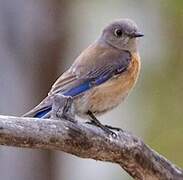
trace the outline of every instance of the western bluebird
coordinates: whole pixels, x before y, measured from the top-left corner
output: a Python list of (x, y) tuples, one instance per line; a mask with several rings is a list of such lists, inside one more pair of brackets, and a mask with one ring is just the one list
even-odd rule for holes
[(50, 118), (50, 113), (53, 109), (54, 99), (55, 96), (61, 96), (67, 99), (72, 99), (72, 106), (74, 110), (74, 114), (83, 118), (90, 117), (92, 122), (99, 126), (103, 129), (107, 131), (105, 126), (98, 121), (95, 116), (100, 115), (114, 108), (122, 102), (136, 82), (140, 68), (140, 59), (137, 48), (137, 38), (144, 36), (138, 29), (136, 24), (132, 21), (128, 19), (120, 19), (111, 23), (104, 28), (99, 38), (79, 55), (69, 69), (59, 77), (52, 87), (46, 98), (37, 106), (32, 110), (25, 114), (24, 116), (41, 118)]

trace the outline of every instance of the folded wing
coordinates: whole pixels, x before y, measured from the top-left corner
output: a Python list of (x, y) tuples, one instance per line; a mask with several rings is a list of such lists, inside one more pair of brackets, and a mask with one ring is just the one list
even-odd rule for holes
[[(121, 51), (114, 49), (98, 48), (95, 50), (96, 47), (90, 47), (83, 52), (76, 60), (69, 70), (64, 73), (54, 84), (51, 89), (47, 97), (37, 106), (32, 110), (29, 113), (25, 114), (26, 116), (39, 117), (39, 118), (44, 116), (51, 110), (52, 102), (52, 97), (57, 93), (61, 94), (65, 96), (69, 96), (74, 98), (83, 93), (96, 86), (98, 86), (104, 83), (115, 76), (121, 74), (127, 70), (131, 60), (131, 54), (127, 51)], [(90, 53), (86, 52), (89, 51)]]

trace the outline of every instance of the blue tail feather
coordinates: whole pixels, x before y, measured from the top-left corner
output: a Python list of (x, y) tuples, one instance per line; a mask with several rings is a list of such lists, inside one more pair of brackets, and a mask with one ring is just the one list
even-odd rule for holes
[(36, 118), (41, 118), (45, 115), (51, 111), (52, 107), (48, 107), (50, 108), (45, 109), (41, 111), (40, 111), (33, 116)]
[[(78, 86), (74, 87), (63, 93), (64, 96), (69, 96), (74, 97), (88, 90), (92, 87), (91, 84), (91, 82), (89, 81), (87, 81), (83, 83)], [(34, 115), (35, 118), (41, 118), (51, 111), (52, 107), (48, 107), (48, 108), (45, 109), (45, 108)], [(104, 76), (103, 78), (99, 78), (95, 80), (95, 85), (99, 85), (106, 81), (108, 78), (108, 76)]]

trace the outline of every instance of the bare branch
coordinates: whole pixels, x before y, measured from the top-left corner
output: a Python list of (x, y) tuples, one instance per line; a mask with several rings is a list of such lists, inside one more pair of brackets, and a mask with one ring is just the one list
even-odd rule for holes
[(141, 140), (130, 133), (125, 131), (121, 131), (117, 132), (117, 138), (107, 136), (104, 131), (97, 127), (84, 123), (78, 122), (74, 123), (66, 120), (41, 120), (32, 118), (28, 118), (4, 116), (0, 116), (0, 144), (3, 145), (30, 148), (48, 149), (53, 150), (58, 150), (73, 154), (79, 157), (111, 162), (119, 164), (124, 169), (133, 177), (140, 180), (183, 180), (183, 170), (177, 167), (160, 155), (143, 143)]

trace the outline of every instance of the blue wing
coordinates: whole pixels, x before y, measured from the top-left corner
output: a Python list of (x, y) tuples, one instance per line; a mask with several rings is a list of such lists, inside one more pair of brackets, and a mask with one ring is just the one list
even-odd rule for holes
[(86, 65), (86, 70), (84, 67), (84, 70), (80, 70), (80, 64), (75, 66), (74, 69), (77, 69), (76, 75), (69, 75), (63, 78), (62, 79), (62, 75), (56, 82), (53, 86), (49, 94), (53, 94), (60, 93), (66, 96), (69, 96), (74, 97), (88, 90), (105, 82), (114, 76), (123, 72), (127, 69), (130, 63), (131, 59), (131, 53), (127, 51), (121, 51), (120, 54), (117, 50), (117, 54), (114, 50), (115, 54), (114, 52), (113, 54), (109, 52), (110, 56), (106, 53), (106, 56), (102, 56), (102, 58), (98, 57), (98, 61), (96, 66), (93, 66), (90, 68), (87, 67), (92, 65)]
[[(123, 73), (128, 67), (130, 63), (131, 59), (131, 54), (127, 51), (121, 51), (119, 54), (119, 52), (110, 56), (104, 57), (104, 55), (96, 67), (93, 67), (89, 70), (84, 71), (78, 75), (66, 73), (62, 76), (56, 82), (53, 86), (49, 94), (51, 97), (55, 94), (60, 93), (64, 95), (65, 96), (75, 97), (83, 93), (96, 86), (98, 86), (104, 83), (108, 80), (115, 76), (115, 75)], [(34, 114), (33, 117), (37, 117), (40, 118), (46, 115), (51, 110), (51, 106), (50, 102), (44, 101), (47, 103), (41, 103), (34, 109), (36, 110), (33, 109)], [(77, 67), (74, 68), (79, 70), (80, 69)]]
[(102, 74), (101, 73), (99, 77), (91, 78), (87, 79), (83, 82), (77, 86), (72, 88), (62, 94), (65, 96), (69, 96), (74, 97), (81, 94), (82, 93), (83, 93), (88, 90), (94, 87), (95, 86), (96, 86), (100, 85), (108, 80), (115, 75), (116, 75), (123, 72), (128, 68), (126, 67), (122, 66), (124, 67), (118, 67), (118, 69), (114, 69), (110, 71), (106, 71), (106, 72)]

